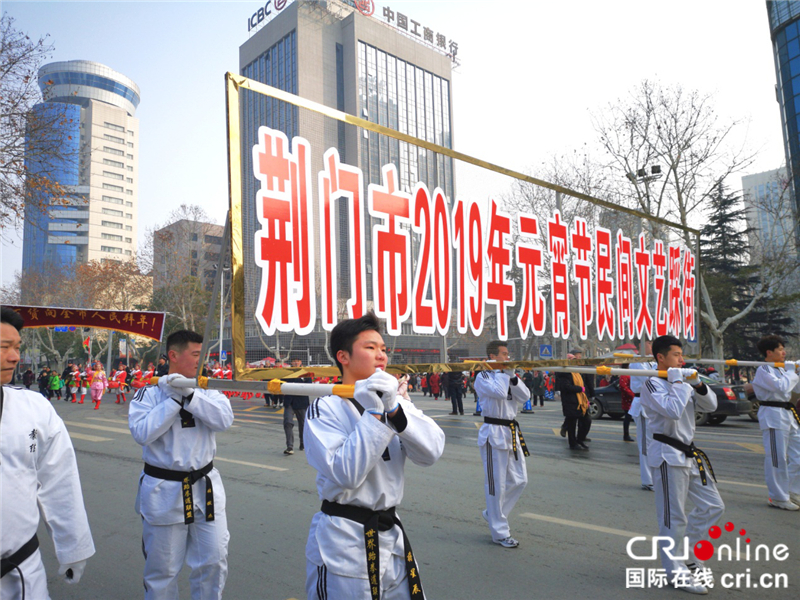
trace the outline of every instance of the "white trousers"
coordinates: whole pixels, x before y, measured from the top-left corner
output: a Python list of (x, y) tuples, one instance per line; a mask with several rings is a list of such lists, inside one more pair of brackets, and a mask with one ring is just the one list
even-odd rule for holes
[(143, 551), (145, 558), (144, 580), (145, 600), (178, 600), (178, 576), (185, 561), (191, 570), (190, 580), (191, 596), (193, 600), (216, 600), (221, 598), (228, 572), (227, 561), (229, 536), (225, 512), (216, 512), (214, 521), (206, 522), (203, 514), (196, 510), (194, 524), (152, 525), (143, 519)]
[(513, 450), (499, 449), (495, 448), (487, 441), (480, 449), (485, 475), (485, 493), (488, 523), (493, 540), (498, 541), (510, 536), (508, 517), (522, 493), (528, 481), (525, 457), (521, 447), (517, 448), (518, 460), (515, 459)]
[[(40, 551), (38, 549), (19, 566), (24, 579), (25, 600), (49, 600), (50, 598), (47, 587), (47, 578), (42, 560)], [(0, 599), (5, 600), (20, 600), (23, 596), (23, 587), (18, 570), (14, 569), (0, 579)]]
[(765, 451), (765, 476), (770, 498), (777, 501), (789, 501), (790, 494), (800, 494), (800, 430), (792, 429), (788, 431), (779, 429), (764, 429), (762, 434)]
[(639, 452), (639, 460), (641, 485), (653, 485), (653, 479), (650, 466), (647, 461), (647, 430), (648, 426), (646, 418), (640, 415), (634, 418), (636, 424), (637, 436), (637, 445)]
[[(677, 558), (684, 549), (684, 536), (688, 537), (688, 549), (691, 563), (694, 545), (706, 537), (709, 528), (717, 523), (724, 513), (724, 505), (712, 477), (707, 473), (707, 485), (703, 486), (696, 463), (689, 467), (676, 467), (663, 462), (660, 467), (653, 467), (652, 472), (659, 529), (659, 536), (670, 537), (676, 542), (672, 552)], [(659, 550), (663, 567), (666, 571), (669, 578), (679, 571), (686, 571), (683, 561), (670, 558), (664, 551), (665, 542), (659, 542)], [(694, 507), (687, 517), (685, 510), (687, 499), (691, 500)]]
[[(372, 596), (368, 579), (363, 579), (343, 576), (330, 573), (325, 565), (315, 565), (312, 561), (307, 561), (306, 595), (308, 600), (370, 600)], [(407, 574), (403, 557), (391, 554), (391, 562), (386, 567), (380, 581), (380, 600), (410, 600), (410, 593), (407, 580)]]

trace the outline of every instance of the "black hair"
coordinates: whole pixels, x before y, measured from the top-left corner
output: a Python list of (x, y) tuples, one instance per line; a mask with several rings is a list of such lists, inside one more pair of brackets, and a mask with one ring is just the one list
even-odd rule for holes
[(487, 357), (491, 355), (497, 356), (499, 353), (499, 347), (508, 347), (508, 343), (501, 340), (492, 340), (487, 344), (486, 349)]
[(18, 312), (8, 307), (3, 306), (0, 310), (0, 322), (12, 325), (18, 332), (22, 330), (24, 326), (24, 319)]
[(757, 344), (758, 349), (765, 358), (768, 351), (774, 351), (781, 345), (786, 346), (786, 341), (782, 337), (773, 334), (762, 337)]
[(376, 331), (380, 334), (380, 321), (371, 310), (361, 317), (356, 319), (347, 319), (340, 322), (335, 326), (331, 333), (330, 342), (330, 350), (333, 357), (339, 370), (343, 375), (343, 370), (342, 365), (337, 357), (338, 351), (342, 350), (351, 353), (353, 348), (353, 344), (360, 334), (365, 331)]
[(203, 336), (195, 332), (188, 330), (178, 330), (168, 336), (166, 344), (166, 349), (167, 355), (172, 349), (180, 353), (187, 347), (189, 343), (203, 343)]
[(657, 359), (659, 353), (665, 356), (669, 353), (671, 346), (677, 346), (682, 349), (682, 342), (676, 337), (669, 335), (658, 336), (653, 342), (652, 349), (653, 357)]

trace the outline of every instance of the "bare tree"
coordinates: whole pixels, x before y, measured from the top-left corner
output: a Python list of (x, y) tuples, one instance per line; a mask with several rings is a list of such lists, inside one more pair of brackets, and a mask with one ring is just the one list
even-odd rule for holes
[(41, 104), (42, 96), (38, 86), (38, 69), (52, 55), (53, 47), (46, 36), (34, 41), (24, 33), (15, 28), (14, 19), (4, 13), (0, 20), (0, 135), (0, 230), (19, 225), (27, 211), (28, 218), (33, 222), (51, 206), (70, 203), (71, 191), (59, 183), (55, 175), (64, 165), (78, 160), (78, 140), (73, 141), (72, 131), (77, 125), (63, 104), (57, 103)]
[[(697, 226), (702, 220), (702, 213), (721, 182), (731, 175), (741, 172), (753, 163), (754, 154), (744, 150), (744, 144), (735, 142), (743, 123), (735, 120), (724, 122), (715, 113), (713, 96), (694, 90), (688, 91), (678, 86), (667, 87), (645, 80), (628, 97), (610, 105), (606, 110), (595, 117), (595, 128), (608, 157), (607, 169), (616, 175), (612, 181), (621, 198), (627, 198), (630, 205), (650, 214), (676, 221), (686, 227)], [(760, 262), (758, 276), (751, 279), (750, 302), (737, 313), (722, 321), (718, 319), (701, 271), (698, 284), (702, 300), (701, 318), (711, 335), (713, 355), (722, 359), (724, 334), (729, 326), (750, 314), (761, 300), (770, 296), (787, 276), (787, 269), (794, 271), (797, 267), (797, 260), (785, 252), (792, 250), (787, 246), (779, 257), (773, 256), (773, 260)], [(654, 182), (651, 178), (637, 177), (639, 170), (655, 164), (660, 167), (664, 177)], [(686, 245), (694, 251), (696, 240), (686, 231), (679, 233)], [(651, 227), (652, 237), (660, 237), (659, 227)]]

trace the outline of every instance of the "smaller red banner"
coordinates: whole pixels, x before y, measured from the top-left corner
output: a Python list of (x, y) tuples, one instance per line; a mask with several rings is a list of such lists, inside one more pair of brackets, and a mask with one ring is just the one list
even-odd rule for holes
[(165, 313), (145, 311), (122, 311), (32, 306), (17, 306), (5, 305), (21, 314), (25, 322), (25, 327), (45, 327), (68, 326), (108, 329), (141, 336), (160, 341), (162, 336), (165, 318)]

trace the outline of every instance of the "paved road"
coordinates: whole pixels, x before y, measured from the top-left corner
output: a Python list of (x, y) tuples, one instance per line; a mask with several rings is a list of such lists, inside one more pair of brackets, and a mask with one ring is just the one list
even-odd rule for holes
[[(572, 453), (557, 432), (561, 422), (560, 408), (552, 403), (520, 418), (532, 456), (528, 460), (529, 484), (512, 516), (512, 534), (520, 540), (519, 549), (504, 549), (493, 544), (480, 514), (483, 504), (482, 468), (476, 442), (480, 418), (472, 416), (449, 416), (449, 403), (414, 396), (414, 401), (443, 427), (448, 439), (443, 459), (427, 470), (408, 463), (406, 493), (400, 512), (418, 557), (428, 599), (477, 600), (500, 598), (663, 598), (683, 595), (672, 589), (626, 589), (626, 568), (658, 568), (657, 561), (634, 561), (626, 555), (626, 544), (633, 535), (652, 535), (655, 530), (654, 494), (640, 490), (635, 444), (621, 442), (621, 422), (602, 418), (592, 426), (590, 452)], [(228, 494), (228, 518), (231, 537), (227, 598), (278, 600), (304, 597), (305, 560), (304, 551), (309, 521), (319, 506), (312, 470), (301, 452), (285, 458), (281, 413), (258, 404), (234, 399), (235, 425), (219, 437), (217, 464)], [(79, 586), (68, 586), (59, 581), (51, 542), (44, 541), (43, 550), (53, 598), (92, 600), (124, 600), (142, 597), (141, 523), (133, 508), (138, 476), (141, 470), (141, 451), (127, 430), (127, 406), (104, 402), (98, 412), (86, 405), (58, 402), (56, 408), (67, 424), (77, 451), (87, 507), (97, 549)], [(715, 572), (750, 573), (753, 583), (763, 574), (789, 573), (789, 590), (713, 589), (715, 598), (797, 598), (800, 514), (769, 509), (763, 478), (763, 452), (758, 424), (742, 417), (699, 430), (695, 442), (712, 457), (727, 508), (725, 518), (736, 525), (734, 533), (724, 533), (719, 542), (734, 541), (742, 527), (754, 544), (788, 544), (789, 560), (722, 561)], [(181, 586), (183, 597), (188, 598), (188, 576), (184, 569)]]

